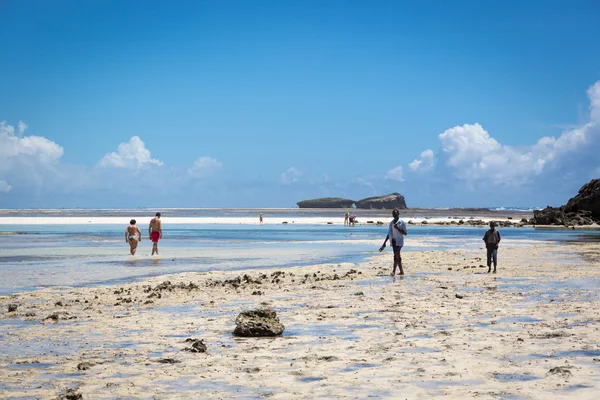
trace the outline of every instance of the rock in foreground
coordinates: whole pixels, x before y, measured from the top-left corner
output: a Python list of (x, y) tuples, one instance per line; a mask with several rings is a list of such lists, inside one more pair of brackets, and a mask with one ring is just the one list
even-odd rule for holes
[(301, 201), (297, 203), (299, 208), (352, 208), (354, 201), (349, 199), (340, 198), (334, 197), (330, 197), (326, 198), (321, 198)]
[(391, 194), (382, 196), (366, 198), (356, 202), (356, 207), (362, 209), (392, 209), (396, 208), (401, 209), (406, 209), (407, 207), (404, 196), (398, 193), (393, 193)]
[(270, 309), (257, 309), (255, 310), (246, 310), (241, 312), (236, 319), (236, 327), (233, 333), (234, 335), (244, 337), (254, 337), (277, 336), (281, 335), (285, 328), (278, 319), (275, 311)]

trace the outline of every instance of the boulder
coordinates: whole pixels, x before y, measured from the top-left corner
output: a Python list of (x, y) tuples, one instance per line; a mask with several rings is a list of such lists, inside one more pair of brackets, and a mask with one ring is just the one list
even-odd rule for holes
[(382, 196), (366, 198), (356, 202), (356, 207), (362, 209), (392, 209), (396, 208), (401, 209), (406, 209), (407, 207), (404, 196), (398, 193), (393, 193), (391, 194)]
[(600, 218), (600, 179), (594, 179), (583, 185), (580, 189), (577, 195), (569, 200), (563, 209), (565, 213), (577, 213), (581, 211), (589, 211), (591, 214), (591, 218), (599, 222)]
[(246, 310), (241, 312), (236, 319), (236, 327), (233, 333), (234, 335), (244, 337), (253, 337), (278, 336), (282, 334), (285, 328), (278, 319), (275, 311), (271, 309), (256, 309), (254, 310)]
[(531, 224), (544, 225), (563, 225), (567, 226), (584, 225), (590, 225), (595, 222), (600, 222), (600, 179), (595, 179), (583, 185), (576, 196), (572, 198), (564, 205), (558, 208), (548, 206), (542, 210), (534, 210), (534, 217), (528, 221)]
[(563, 225), (565, 222), (565, 217), (564, 213), (561, 209), (553, 207), (548, 206), (542, 210), (534, 210), (533, 212), (534, 216), (530, 221), (531, 224), (542, 225)]
[(534, 210), (534, 217), (529, 222), (530, 224), (543, 225), (562, 225), (566, 226), (585, 225), (590, 225), (594, 223), (594, 219), (590, 210), (579, 210), (575, 212), (565, 212), (565, 205), (558, 208), (548, 206), (542, 210)]
[(352, 208), (354, 201), (349, 199), (340, 198), (334, 197), (330, 197), (326, 198), (320, 198), (300, 201), (297, 204), (299, 208)]
[(195, 353), (205, 353), (207, 350), (207, 346), (201, 339), (188, 338), (184, 341), (187, 343), (191, 343), (191, 347), (183, 349), (185, 350), (183, 351), (187, 351)]

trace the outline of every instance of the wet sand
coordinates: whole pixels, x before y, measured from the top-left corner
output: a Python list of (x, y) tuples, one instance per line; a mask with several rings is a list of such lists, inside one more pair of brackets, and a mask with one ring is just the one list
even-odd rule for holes
[[(126, 284), (80, 288), (52, 288), (0, 298), (0, 398), (20, 397), (54, 398), (72, 387), (85, 398), (271, 398), (280, 399), (321, 397), (342, 398), (388, 397), (393, 398), (430, 398), (434, 397), (498, 399), (597, 398), (600, 391), (600, 313), (597, 306), (600, 292), (600, 250), (597, 243), (578, 243), (556, 246), (541, 244), (512, 247), (509, 241), (499, 250), (500, 264), (498, 274), (487, 274), (484, 250), (427, 251), (403, 253), (406, 278), (390, 278), (391, 250), (359, 264), (322, 265), (274, 270), (238, 272), (183, 273)], [(272, 306), (286, 328), (282, 338), (236, 338), (231, 335), (239, 310), (261, 306)], [(185, 338), (202, 339), (208, 348), (206, 353), (187, 352)], [(10, 303), (19, 305), (15, 312), (7, 312)]]

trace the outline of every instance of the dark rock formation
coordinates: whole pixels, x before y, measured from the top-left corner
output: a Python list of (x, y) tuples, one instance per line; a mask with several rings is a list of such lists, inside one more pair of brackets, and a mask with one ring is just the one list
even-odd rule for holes
[(592, 217), (592, 212), (588, 210), (580, 210), (576, 212), (565, 212), (565, 205), (558, 208), (548, 206), (542, 210), (534, 210), (534, 217), (528, 223), (535, 225), (563, 225), (567, 226), (584, 225), (590, 225), (594, 223), (594, 219)]
[(207, 350), (207, 346), (201, 339), (188, 338), (184, 341), (187, 343), (191, 343), (191, 347), (183, 349), (185, 350), (183, 351), (188, 351), (196, 353), (205, 353)]
[(257, 309), (255, 310), (247, 310), (240, 313), (236, 319), (236, 327), (233, 334), (237, 336), (248, 337), (277, 336), (282, 334), (285, 328), (280, 322), (276, 315), (276, 311), (269, 309)]
[(65, 393), (59, 395), (58, 398), (60, 400), (82, 400), (83, 398), (82, 394), (71, 388), (67, 388), (69, 389), (66, 389)]
[(572, 377), (572, 373), (568, 368), (560, 366), (559, 367), (555, 367), (550, 369), (548, 372), (548, 374), (556, 375), (560, 375), (564, 378)]
[(353, 200), (341, 198), (327, 197), (329, 198), (321, 198), (301, 201), (297, 203), (299, 208), (351, 208), (355, 202)]
[(87, 370), (94, 366), (96, 364), (89, 362), (82, 362), (78, 364), (77, 367), (78, 370)]
[(600, 179), (595, 179), (582, 186), (577, 195), (569, 200), (566, 205), (557, 208), (548, 206), (542, 210), (534, 210), (534, 214), (533, 218), (529, 220), (529, 224), (540, 225), (563, 225), (567, 226), (584, 225), (590, 225), (596, 222), (600, 222)]
[(406, 209), (407, 207), (404, 196), (398, 193), (393, 193), (391, 194), (382, 196), (366, 198), (356, 202), (356, 207), (362, 209), (392, 209), (396, 208), (401, 209)]
[(16, 304), (9, 304), (8, 307), (8, 312), (16, 312), (18, 307), (18, 305)]
[(595, 220), (600, 220), (600, 179), (594, 179), (582, 186), (576, 196), (570, 199), (564, 207), (564, 211), (567, 213), (578, 213), (582, 211), (588, 211), (591, 213), (591, 217)]

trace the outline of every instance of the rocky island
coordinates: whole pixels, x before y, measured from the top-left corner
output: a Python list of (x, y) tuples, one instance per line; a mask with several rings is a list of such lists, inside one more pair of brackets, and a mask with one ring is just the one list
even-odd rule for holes
[(407, 209), (407, 208), (404, 196), (398, 193), (387, 194), (389, 195), (365, 198), (358, 201), (342, 198), (334, 197), (320, 198), (300, 201), (297, 204), (299, 208), (352, 208), (355, 204), (357, 209), (392, 209), (396, 208), (401, 209)]
[(350, 208), (354, 205), (354, 200), (347, 199), (334, 197), (328, 197), (326, 198), (320, 198), (308, 200), (301, 201), (297, 203), (299, 208)]
[(392, 209), (396, 208), (401, 209), (407, 209), (407, 207), (404, 196), (398, 193), (394, 193), (386, 195), (375, 197), (371, 197), (360, 200), (356, 202), (356, 207), (360, 209)]

